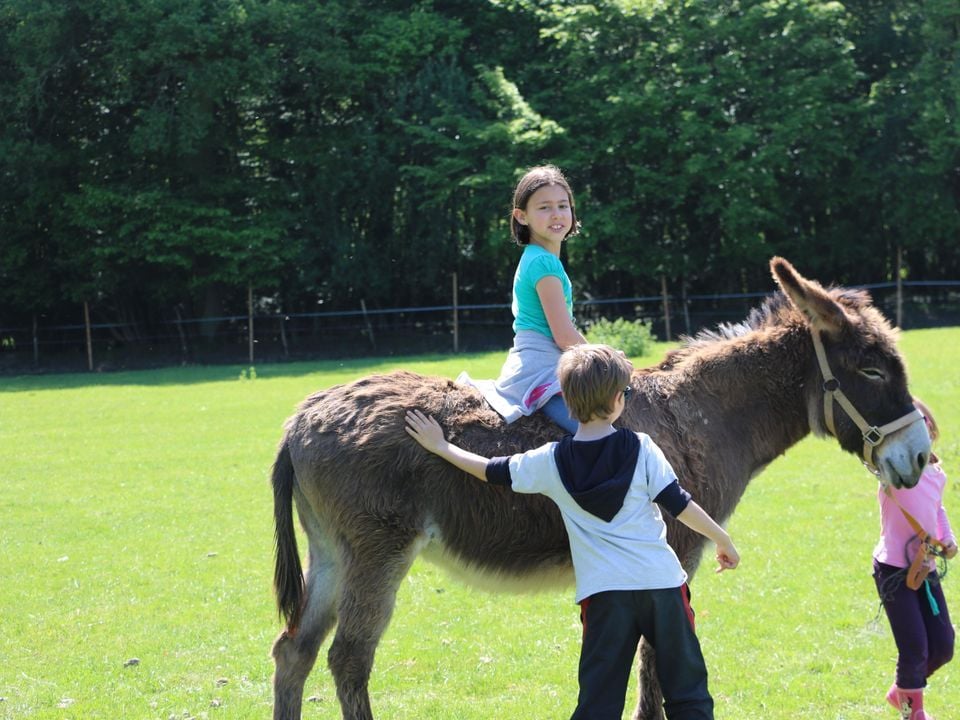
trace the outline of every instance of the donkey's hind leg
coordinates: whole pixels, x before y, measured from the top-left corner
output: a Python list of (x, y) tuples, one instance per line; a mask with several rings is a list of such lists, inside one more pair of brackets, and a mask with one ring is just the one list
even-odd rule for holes
[(312, 538), (321, 536), (317, 533), (311, 535), (308, 570), (305, 574), (305, 590), (304, 605), (299, 626), (294, 631), (284, 630), (274, 643), (272, 653), (275, 662), (274, 685), (274, 720), (300, 720), (304, 687), (306, 679), (314, 665), (320, 647), (336, 621), (336, 593), (338, 585), (338, 570), (331, 548), (322, 542), (314, 542)]
[(344, 570), (337, 611), (338, 619), (337, 629), (328, 656), (328, 662), (336, 684), (343, 720), (372, 720), (373, 716), (368, 693), (368, 683), (377, 646), (390, 621), (400, 583), (409, 570), (417, 551), (413, 533), (407, 541), (397, 535), (396, 528), (388, 531), (380, 530), (365, 535), (363, 546), (350, 548)]

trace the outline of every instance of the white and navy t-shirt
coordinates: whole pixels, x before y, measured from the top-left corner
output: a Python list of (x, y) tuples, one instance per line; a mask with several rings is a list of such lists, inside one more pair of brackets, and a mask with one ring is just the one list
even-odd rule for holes
[(558, 505), (568, 532), (576, 581), (576, 602), (602, 591), (678, 588), (688, 578), (673, 550), (666, 541), (666, 528), (658, 504), (677, 516), (686, 506), (691, 497), (680, 486), (673, 470), (660, 449), (647, 435), (622, 429), (598, 441), (578, 441), (568, 437), (522, 454), (492, 459), (487, 468), (487, 480), (492, 483), (509, 485), (515, 492), (544, 494)]

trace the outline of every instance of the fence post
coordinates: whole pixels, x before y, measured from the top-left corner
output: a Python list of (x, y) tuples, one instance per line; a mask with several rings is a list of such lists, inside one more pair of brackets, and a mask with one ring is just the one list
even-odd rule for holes
[(670, 321), (670, 313), (665, 274), (661, 274), (661, 289), (663, 310), (665, 326), (665, 341), (670, 341), (672, 335)]
[(452, 272), (452, 296), (453, 318), (453, 352), (458, 354), (459, 340), (458, 315), (458, 291), (457, 272)]
[(39, 347), (38, 330), (37, 315), (35, 311), (32, 315), (32, 335), (33, 357), (35, 367), (39, 367)]
[(181, 355), (181, 362), (186, 363), (189, 356), (185, 332), (183, 326), (182, 315), (179, 308), (179, 304), (175, 304), (174, 309), (175, 319), (178, 335), (180, 341)]
[(902, 321), (903, 303), (902, 268), (902, 246), (898, 243), (896, 258), (896, 326), (902, 329), (903, 325)]
[(375, 340), (372, 326), (367, 313), (367, 308), (365, 303), (365, 299), (361, 299), (361, 306), (363, 317), (365, 322), (366, 330), (370, 340), (372, 348), (376, 350)]
[(248, 315), (248, 355), (249, 363), (251, 367), (254, 365), (254, 325), (253, 310), (252, 283), (248, 283), (247, 303)]
[(88, 363), (88, 370), (93, 372), (92, 340), (91, 327), (90, 322), (89, 303), (85, 299), (84, 304), (84, 317), (85, 329), (86, 347)]
[(289, 345), (286, 330), (286, 323), (287, 317), (282, 311), (279, 315), (280, 327), (280, 333), (283, 350), (285, 358), (289, 358)]

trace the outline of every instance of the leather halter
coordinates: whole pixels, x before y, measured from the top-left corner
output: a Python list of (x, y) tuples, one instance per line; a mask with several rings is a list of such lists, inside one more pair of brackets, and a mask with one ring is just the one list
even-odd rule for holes
[(836, 401), (860, 430), (863, 438), (863, 462), (872, 473), (879, 476), (879, 471), (873, 461), (873, 449), (880, 445), (886, 436), (917, 421), (923, 421), (923, 415), (916, 409), (897, 419), (880, 427), (871, 426), (856, 409), (840, 388), (840, 384), (831, 371), (829, 367), (819, 331), (811, 328), (811, 335), (817, 358), (824, 381), (822, 387), (824, 394), (824, 422), (829, 432), (837, 438), (833, 415), (833, 402)]

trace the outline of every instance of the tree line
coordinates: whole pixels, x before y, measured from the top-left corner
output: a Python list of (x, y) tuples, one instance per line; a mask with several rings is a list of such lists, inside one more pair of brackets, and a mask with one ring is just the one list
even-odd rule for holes
[(262, 313), (446, 304), (455, 272), (461, 304), (507, 300), (518, 249), (509, 242), (507, 219), (513, 184), (526, 167), (550, 161), (564, 169), (574, 188), (583, 230), (564, 253), (579, 298), (621, 297), (671, 292), (741, 292), (769, 289), (767, 261), (774, 254), (786, 255), (808, 276), (847, 283), (960, 277), (960, 7), (955, 0), (609, 0), (587, 3), (517, 0), (1, 0), (0, 22), (0, 327), (78, 320), (82, 306), (96, 319), (121, 324), (128, 341), (153, 324), (244, 311), (249, 297)]

